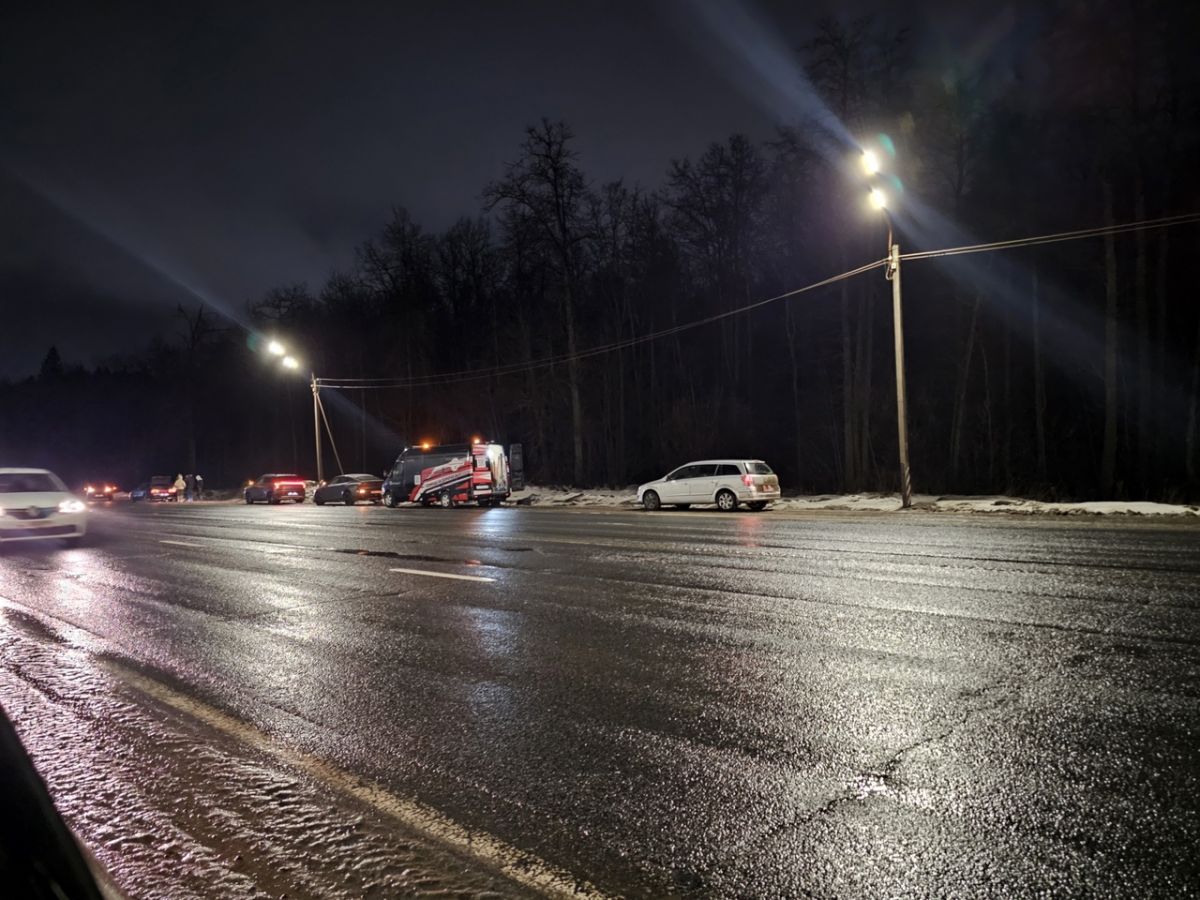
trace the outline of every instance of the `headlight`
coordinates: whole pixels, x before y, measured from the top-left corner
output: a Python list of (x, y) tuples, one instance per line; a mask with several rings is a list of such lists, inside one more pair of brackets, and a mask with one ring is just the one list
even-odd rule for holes
[(63, 513), (79, 513), (84, 511), (86, 507), (84, 503), (77, 499), (72, 499), (61, 501), (58, 507), (59, 511)]

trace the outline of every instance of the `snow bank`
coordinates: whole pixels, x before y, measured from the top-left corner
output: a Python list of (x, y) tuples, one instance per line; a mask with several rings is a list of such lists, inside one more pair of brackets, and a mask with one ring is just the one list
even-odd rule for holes
[(1200, 506), (1161, 503), (1148, 501), (1097, 501), (1073, 503), (1046, 502), (1009, 497), (941, 497), (934, 500), (931, 508), (938, 511), (1025, 514), (1178, 516), (1200, 516)]
[(565, 487), (546, 487), (529, 485), (526, 489), (513, 495), (512, 501), (521, 505), (554, 506), (606, 506), (613, 507), (636, 506), (636, 486), (631, 486), (621, 489), (589, 489), (583, 490)]
[[(1200, 506), (1169, 504), (1145, 501), (1099, 501), (1075, 503), (1055, 503), (1003, 496), (968, 497), (925, 495), (914, 495), (913, 502), (914, 509), (934, 512), (1075, 515), (1200, 516)], [(619, 489), (577, 489), (566, 487), (531, 486), (512, 497), (517, 504), (556, 507), (600, 507), (637, 508), (635, 486)], [(862, 493), (847, 495), (821, 495), (785, 497), (772, 505), (774, 509), (792, 511), (846, 511), (889, 512), (901, 510), (899, 494)]]

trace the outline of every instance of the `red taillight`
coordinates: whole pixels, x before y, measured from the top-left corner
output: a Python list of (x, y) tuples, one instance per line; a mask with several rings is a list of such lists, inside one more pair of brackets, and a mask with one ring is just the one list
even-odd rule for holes
[(754, 483), (754, 476), (749, 474), (742, 474), (741, 479), (746, 486), (752, 487)]

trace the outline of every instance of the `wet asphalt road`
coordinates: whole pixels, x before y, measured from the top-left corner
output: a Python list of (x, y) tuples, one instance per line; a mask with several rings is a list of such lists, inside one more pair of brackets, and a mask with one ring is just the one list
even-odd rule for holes
[(0, 556), (0, 696), (71, 824), (134, 897), (257, 896), (532, 895), (573, 883), (606, 895), (767, 897), (996, 896), (1196, 896), (1200, 888), (1200, 528), (1149, 522), (903, 515), (594, 511), (122, 505), (95, 515), (90, 547), (6, 549)]

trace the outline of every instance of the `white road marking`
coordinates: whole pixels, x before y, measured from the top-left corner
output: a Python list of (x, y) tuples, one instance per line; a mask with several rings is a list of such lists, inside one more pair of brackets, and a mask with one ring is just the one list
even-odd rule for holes
[(179, 541), (166, 539), (159, 539), (159, 543), (176, 546), (199, 548), (205, 546), (200, 543)]
[(470, 830), (429, 806), (394, 794), (374, 782), (348, 772), (324, 760), (285, 745), (251, 725), (110, 660), (104, 664), (115, 670), (120, 677), (145, 694), (210, 726), (259, 751), (263, 752), (343, 793), (354, 797), (429, 839), (498, 870), (508, 878), (544, 896), (570, 898), (601, 898), (605, 896), (593, 886), (485, 832)]
[(399, 573), (468, 581), (487, 583), (491, 583), (496, 580), (490, 577), (467, 575), (444, 573), (432, 571), (403, 568), (390, 568), (389, 571)]

